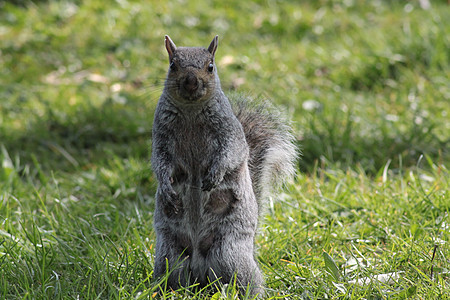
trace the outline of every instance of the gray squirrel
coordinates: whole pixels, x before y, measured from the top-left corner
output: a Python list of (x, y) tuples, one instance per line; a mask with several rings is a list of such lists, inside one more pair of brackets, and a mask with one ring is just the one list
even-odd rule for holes
[(157, 104), (152, 131), (152, 151), (151, 162), (153, 171), (158, 181), (154, 218), (156, 237), (154, 277), (158, 278), (168, 273), (167, 285), (173, 289), (198, 283), (201, 288), (217, 280), (224, 285), (234, 281), (242, 291), (249, 290), (251, 295), (263, 295), (263, 276), (254, 257), (254, 240), (263, 204), (273, 186), (279, 185), (294, 174), (297, 151), (288, 121), (267, 102), (255, 101), (242, 95), (234, 94), (231, 103), (221, 88), (215, 62), (215, 54), (218, 44), (218, 35), (214, 38), (207, 49), (198, 47), (177, 47), (168, 35), (164, 37), (170, 65), (163, 92)]

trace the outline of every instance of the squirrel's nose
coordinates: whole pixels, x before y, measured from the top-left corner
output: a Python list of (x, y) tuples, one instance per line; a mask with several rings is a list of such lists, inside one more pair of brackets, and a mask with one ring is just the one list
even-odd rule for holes
[(196, 90), (198, 86), (198, 80), (196, 76), (192, 74), (188, 74), (184, 80), (183, 85), (186, 90), (192, 92)]

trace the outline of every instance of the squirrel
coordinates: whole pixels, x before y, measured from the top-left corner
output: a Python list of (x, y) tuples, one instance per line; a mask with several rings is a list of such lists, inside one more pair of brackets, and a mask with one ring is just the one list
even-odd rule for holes
[(165, 45), (170, 63), (163, 91), (157, 104), (152, 131), (151, 165), (158, 182), (154, 215), (154, 228), (156, 235), (154, 278), (167, 275), (167, 285), (173, 289), (194, 284), (204, 287), (215, 281), (225, 284), (235, 281), (242, 292), (249, 290), (251, 295), (262, 295), (264, 282), (262, 274), (254, 257), (254, 240), (264, 201), (269, 195), (271, 188), (282, 183), (295, 173), (295, 162), (298, 153), (289, 122), (267, 102), (256, 101), (242, 95), (233, 95), (231, 102), (222, 90), (215, 62), (215, 55), (218, 44), (218, 36), (214, 37), (208, 48), (196, 47), (178, 47), (166, 34)]

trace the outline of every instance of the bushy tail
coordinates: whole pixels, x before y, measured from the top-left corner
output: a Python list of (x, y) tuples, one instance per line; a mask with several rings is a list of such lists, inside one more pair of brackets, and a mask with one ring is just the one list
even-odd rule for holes
[(242, 125), (250, 151), (249, 167), (252, 180), (253, 188), (258, 204), (261, 210), (261, 204), (270, 194), (275, 189), (280, 187), (284, 182), (295, 174), (296, 166), (296, 161), (299, 154), (289, 121), (284, 115), (267, 101), (257, 100), (238, 94), (232, 94), (230, 100), (235, 114)]

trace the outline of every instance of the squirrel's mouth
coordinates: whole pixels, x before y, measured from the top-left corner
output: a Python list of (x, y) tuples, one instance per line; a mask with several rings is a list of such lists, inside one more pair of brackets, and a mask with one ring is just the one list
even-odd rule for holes
[(200, 100), (202, 97), (206, 95), (206, 87), (203, 82), (203, 81), (194, 76), (188, 76), (181, 80), (181, 84), (179, 84), (179, 88), (178, 93), (180, 97), (181, 98), (186, 101), (192, 102)]

